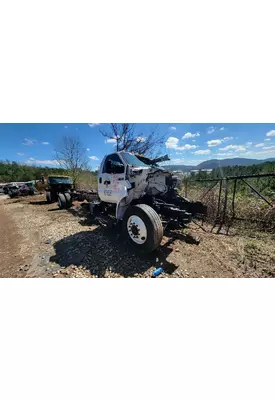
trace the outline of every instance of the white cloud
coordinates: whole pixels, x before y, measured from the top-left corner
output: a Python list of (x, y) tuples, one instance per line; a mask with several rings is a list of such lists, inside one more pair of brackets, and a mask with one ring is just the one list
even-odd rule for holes
[(269, 131), (267, 134), (266, 132), (266, 136), (270, 137), (271, 136), (275, 136), (275, 130), (273, 130)]
[(257, 155), (272, 154), (274, 154), (275, 157), (275, 149), (269, 149), (271, 150), (266, 150), (254, 153)]
[(222, 142), (222, 140), (218, 139), (214, 140), (207, 141), (208, 146), (211, 147), (217, 146), (221, 144)]
[(209, 149), (205, 149), (207, 150), (198, 150), (194, 152), (193, 153), (193, 154), (197, 154), (206, 155), (211, 153), (211, 150)]
[(228, 152), (224, 153), (215, 153), (220, 156), (226, 157), (230, 156), (234, 154), (233, 152)]
[(235, 152), (244, 151), (246, 150), (245, 146), (241, 145), (229, 145), (227, 146), (218, 150), (222, 151), (226, 151), (231, 150), (231, 149), (237, 151)]
[(146, 138), (141, 136), (140, 136), (136, 138), (136, 141), (140, 143), (141, 143), (145, 142)]
[(222, 131), (226, 128), (222, 127), (221, 126), (220, 131)]
[(178, 145), (179, 139), (175, 137), (169, 137), (166, 142), (166, 144), (165, 142), (166, 148), (175, 149), (177, 149)]
[(189, 150), (197, 148), (199, 146), (193, 145), (185, 144), (187, 145), (179, 146), (178, 145), (177, 150)]
[(88, 125), (92, 128), (96, 126), (99, 126), (101, 124), (99, 123), (89, 123)]
[(258, 148), (260, 147), (264, 147), (266, 145), (263, 143), (259, 143), (254, 146)]
[(170, 159), (169, 164), (175, 165), (176, 164), (185, 164), (185, 162), (183, 158), (179, 159)]
[(25, 162), (28, 164), (46, 165), (51, 165), (55, 166), (59, 164), (58, 163), (56, 160), (39, 160), (32, 157), (31, 157)]
[(95, 156), (90, 156), (89, 158), (93, 160), (99, 160), (99, 158)]
[(264, 139), (264, 141), (270, 141), (271, 139), (272, 138), (268, 138)]
[(218, 139), (207, 141), (208, 146), (211, 147), (217, 146), (221, 144), (223, 142), (230, 141), (228, 140), (232, 140), (235, 139), (231, 136), (232, 137), (225, 137), (221, 139)]
[(23, 142), (21, 143), (26, 146), (30, 146), (35, 144), (38, 142), (35, 140), (33, 140), (25, 138)]
[(21, 143), (26, 146), (31, 146), (36, 144), (49, 145), (49, 142), (44, 141), (42, 142), (36, 141), (38, 140), (29, 139), (25, 138), (23, 142)]
[(182, 146), (180, 146), (178, 145), (179, 141), (179, 139), (175, 137), (169, 137), (166, 142), (166, 144), (165, 142), (166, 148), (171, 149), (177, 150), (179, 151), (190, 150), (195, 148), (199, 146), (186, 144)]
[(275, 149), (275, 145), (271, 145), (273, 146), (266, 146), (262, 148), (266, 150), (272, 149)]
[(19, 152), (15, 153), (20, 156), (24, 156), (24, 153)]
[(184, 139), (192, 138), (197, 137), (201, 135), (198, 133), (193, 133), (193, 134), (189, 132), (185, 134), (184, 134), (182, 138), (183, 139)]
[(116, 143), (116, 139), (112, 138), (110, 138), (106, 140), (105, 143)]
[(171, 126), (167, 129), (174, 131), (178, 128), (175, 128), (177, 127)]
[(212, 126), (207, 129), (207, 134), (211, 134), (215, 132), (216, 128)]
[(250, 146), (254, 143), (252, 142), (248, 142), (247, 141), (246, 146)]
[(85, 150), (89, 152), (90, 150), (90, 148), (88, 148)]

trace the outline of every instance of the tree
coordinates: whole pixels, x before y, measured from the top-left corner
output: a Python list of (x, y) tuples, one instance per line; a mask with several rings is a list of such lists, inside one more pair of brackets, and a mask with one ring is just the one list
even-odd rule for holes
[(167, 134), (160, 135), (158, 131), (158, 126), (153, 127), (148, 136), (144, 137), (142, 134), (135, 132), (135, 124), (123, 123), (125, 124), (111, 124), (108, 131), (99, 130), (103, 136), (108, 138), (109, 142), (113, 142), (116, 146), (116, 151), (127, 151), (132, 152), (143, 155), (152, 156), (157, 156), (161, 146), (163, 145), (166, 139)]
[(59, 146), (56, 150), (56, 159), (59, 164), (62, 168), (68, 169), (73, 180), (74, 186), (78, 183), (80, 175), (82, 171), (88, 169), (88, 158), (86, 154), (86, 151), (79, 138), (77, 137), (63, 137), (62, 141)]

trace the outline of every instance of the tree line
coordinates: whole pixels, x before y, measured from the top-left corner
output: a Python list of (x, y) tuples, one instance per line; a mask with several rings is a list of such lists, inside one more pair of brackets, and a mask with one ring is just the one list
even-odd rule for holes
[[(49, 167), (31, 166), (18, 163), (14, 161), (4, 160), (6, 161), (0, 161), (0, 183), (15, 182), (23, 182), (35, 180), (40, 180), (42, 175), (47, 178), (50, 175), (66, 175), (71, 176), (71, 170), (62, 168), (54, 167)], [(97, 174), (95, 171), (83, 170), (79, 170), (79, 182), (86, 181), (91, 181), (93, 182), (96, 178)]]

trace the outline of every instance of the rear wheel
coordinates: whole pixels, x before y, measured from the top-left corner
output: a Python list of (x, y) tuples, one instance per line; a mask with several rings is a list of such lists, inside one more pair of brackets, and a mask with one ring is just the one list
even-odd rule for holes
[(66, 199), (64, 195), (65, 194), (60, 193), (58, 196), (58, 206), (61, 210), (62, 209), (66, 208)]
[(159, 216), (153, 208), (145, 204), (139, 204), (141, 205), (130, 206), (126, 211), (124, 215), (123, 222), (123, 231), (126, 236), (129, 243), (133, 247), (138, 251), (142, 253), (148, 253), (153, 251), (160, 245), (163, 235), (163, 228), (161, 220)]
[(70, 208), (72, 205), (72, 199), (70, 193), (67, 192), (65, 193), (64, 194), (66, 201), (66, 208)]

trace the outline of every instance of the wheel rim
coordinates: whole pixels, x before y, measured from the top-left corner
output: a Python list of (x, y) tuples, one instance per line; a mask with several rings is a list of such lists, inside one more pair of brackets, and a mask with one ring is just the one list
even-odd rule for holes
[(138, 244), (144, 244), (147, 238), (147, 229), (145, 224), (141, 218), (135, 215), (132, 215), (132, 216), (128, 218), (127, 225), (128, 234), (133, 241)]

